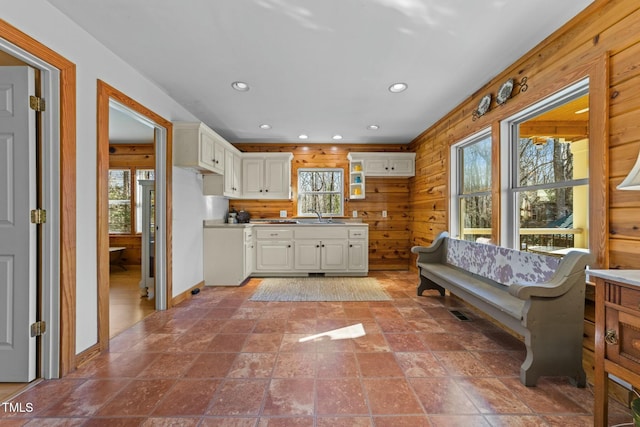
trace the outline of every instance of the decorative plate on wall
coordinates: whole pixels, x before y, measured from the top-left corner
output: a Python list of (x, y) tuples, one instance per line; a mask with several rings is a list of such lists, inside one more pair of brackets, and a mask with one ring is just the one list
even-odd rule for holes
[(509, 79), (502, 84), (497, 93), (496, 97), (496, 101), (498, 105), (504, 104), (511, 96), (514, 85), (514, 79)]
[(489, 110), (491, 102), (492, 96), (491, 94), (486, 94), (480, 101), (477, 108), (476, 112), (478, 117), (483, 115)]

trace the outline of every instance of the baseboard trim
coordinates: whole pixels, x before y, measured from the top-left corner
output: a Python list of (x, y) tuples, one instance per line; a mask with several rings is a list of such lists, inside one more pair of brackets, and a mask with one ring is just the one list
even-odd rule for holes
[(205, 283), (206, 282), (202, 281), (197, 284), (172, 298), (171, 303), (172, 307), (183, 302), (192, 297), (192, 291), (195, 289), (202, 289), (205, 285)]
[(89, 361), (101, 353), (99, 342), (77, 354), (75, 358), (76, 364), (75, 368), (77, 368)]

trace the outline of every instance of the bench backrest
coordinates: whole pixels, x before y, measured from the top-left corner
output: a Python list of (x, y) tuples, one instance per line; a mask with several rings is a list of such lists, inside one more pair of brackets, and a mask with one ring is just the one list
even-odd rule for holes
[(507, 286), (517, 282), (525, 282), (538, 283), (545, 282), (553, 276), (560, 264), (561, 258), (520, 251), (494, 245), (478, 243), (455, 239), (446, 238), (446, 262), (457, 267)]

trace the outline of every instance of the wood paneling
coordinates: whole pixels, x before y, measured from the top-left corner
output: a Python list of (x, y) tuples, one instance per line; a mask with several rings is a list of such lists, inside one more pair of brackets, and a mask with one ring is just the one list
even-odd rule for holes
[[(359, 218), (369, 224), (369, 270), (405, 270), (409, 268), (410, 250), (409, 178), (396, 178), (366, 177), (365, 199), (357, 200), (346, 200), (344, 210), (346, 218), (351, 218), (352, 210), (357, 210)], [(261, 144), (234, 144), (239, 150), (246, 152), (291, 152), (295, 155), (292, 164), (292, 184), (294, 196), (291, 200), (230, 200), (230, 209), (245, 210), (250, 213), (252, 218), (278, 218), (281, 210), (286, 210), (289, 217), (296, 216), (297, 212), (296, 192), (297, 186), (297, 168), (320, 167), (343, 168), (345, 172), (345, 195), (348, 194), (347, 184), (348, 180), (349, 163), (347, 156), (349, 152), (389, 152), (408, 151), (408, 145), (382, 144), (361, 144), (349, 146), (337, 146), (329, 144), (311, 144), (306, 146), (295, 144)], [(387, 218), (382, 217), (382, 210), (387, 210)]]

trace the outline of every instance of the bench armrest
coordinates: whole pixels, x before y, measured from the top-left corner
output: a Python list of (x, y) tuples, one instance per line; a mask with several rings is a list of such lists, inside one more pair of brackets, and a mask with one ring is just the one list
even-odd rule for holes
[(521, 299), (528, 299), (532, 297), (557, 297), (562, 295), (569, 291), (574, 285), (585, 286), (586, 282), (585, 268), (592, 259), (592, 255), (576, 251), (570, 251), (562, 260), (554, 276), (549, 281), (538, 283), (529, 283), (525, 282), (515, 283), (509, 286), (509, 293)]
[(443, 254), (444, 242), (448, 236), (448, 232), (440, 232), (430, 246), (415, 246), (411, 248), (411, 252), (418, 255), (417, 264), (422, 263), (434, 262), (438, 262), (442, 260)]

